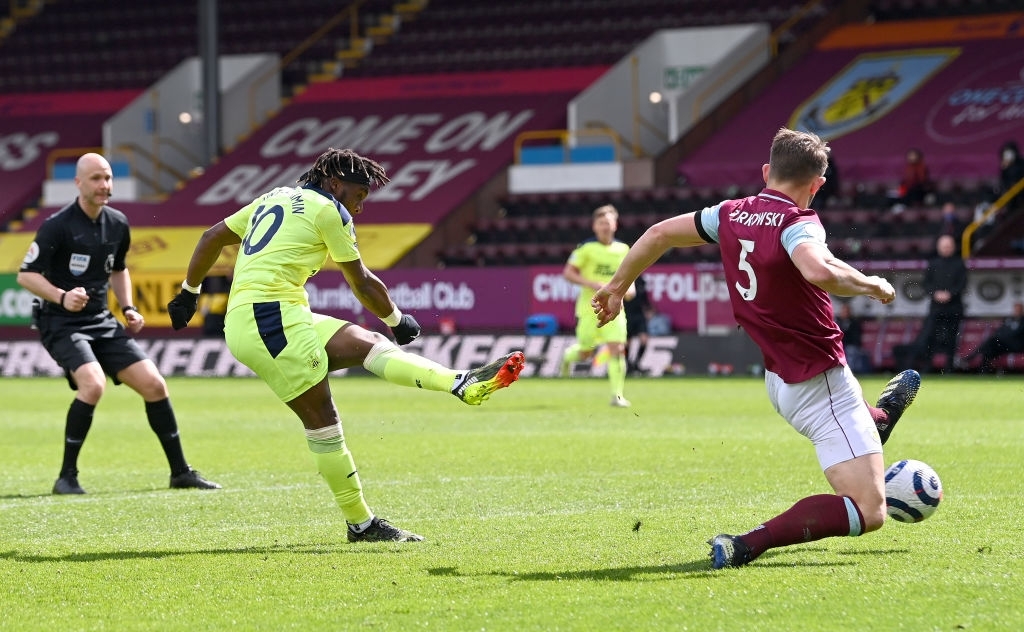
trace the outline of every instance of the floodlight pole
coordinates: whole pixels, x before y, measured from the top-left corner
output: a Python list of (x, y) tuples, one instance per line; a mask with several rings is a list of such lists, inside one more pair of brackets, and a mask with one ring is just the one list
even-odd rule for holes
[(202, 79), (203, 143), (205, 166), (209, 165), (220, 155), (220, 120), (218, 30), (218, 0), (198, 0), (199, 49)]

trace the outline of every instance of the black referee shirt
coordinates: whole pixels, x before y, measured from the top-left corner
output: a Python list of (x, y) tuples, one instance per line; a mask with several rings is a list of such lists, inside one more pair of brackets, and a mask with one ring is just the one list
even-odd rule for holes
[[(90, 300), (80, 314), (97, 314), (107, 309), (107, 296), (111, 272), (125, 270), (125, 257), (130, 244), (130, 231), (126, 216), (122, 212), (105, 205), (95, 221), (88, 217), (76, 200), (46, 219), (40, 227), (19, 270), (43, 274), (54, 286), (66, 291), (81, 286), (87, 290)], [(45, 309), (58, 312), (66, 312), (59, 305), (44, 303)]]

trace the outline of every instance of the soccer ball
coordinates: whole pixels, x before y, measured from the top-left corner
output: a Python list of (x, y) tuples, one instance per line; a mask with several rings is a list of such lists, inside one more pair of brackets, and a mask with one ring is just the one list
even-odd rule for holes
[(885, 472), (885, 486), (887, 513), (892, 519), (902, 522), (920, 522), (934, 513), (943, 497), (943, 491), (941, 481), (933, 469), (921, 461), (906, 459), (895, 463)]

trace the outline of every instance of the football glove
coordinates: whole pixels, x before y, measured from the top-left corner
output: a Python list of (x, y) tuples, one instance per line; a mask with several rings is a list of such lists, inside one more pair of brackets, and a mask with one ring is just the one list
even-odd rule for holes
[(398, 324), (390, 328), (398, 345), (404, 345), (409, 343), (418, 338), (421, 332), (421, 327), (414, 317), (408, 314), (403, 314)]
[(177, 295), (167, 304), (167, 310), (174, 330), (179, 330), (186, 327), (191, 319), (196, 314), (199, 295), (182, 288)]

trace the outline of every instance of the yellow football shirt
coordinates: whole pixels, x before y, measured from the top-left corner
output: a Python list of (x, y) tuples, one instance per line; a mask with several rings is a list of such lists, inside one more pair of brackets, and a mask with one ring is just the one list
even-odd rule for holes
[(235, 264), (228, 309), (240, 304), (277, 301), (296, 302), (308, 306), (308, 298), (304, 286), (307, 280), (320, 270), (329, 255), (336, 263), (359, 259), (354, 223), (349, 212), (328, 193), (308, 185), (300, 188), (279, 187), (263, 195), (224, 220), (228, 228), (243, 238)]
[[(623, 242), (614, 241), (607, 246), (594, 238), (580, 244), (570, 255), (568, 263), (578, 269), (583, 277), (590, 281), (596, 281), (603, 285), (610, 280), (628, 253), (630, 247)], [(576, 303), (576, 314), (578, 318), (584, 315), (594, 316), (590, 302), (596, 290), (586, 287), (581, 287)]]

